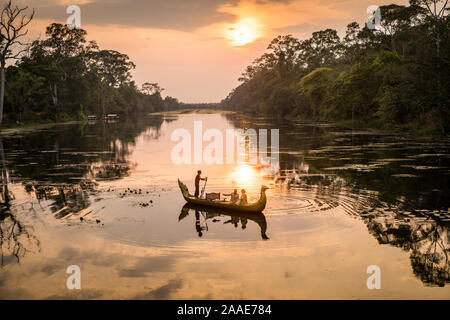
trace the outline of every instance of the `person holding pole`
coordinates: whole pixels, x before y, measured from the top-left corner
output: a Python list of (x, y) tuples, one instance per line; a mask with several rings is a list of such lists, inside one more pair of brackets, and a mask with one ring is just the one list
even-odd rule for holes
[(194, 193), (195, 198), (197, 198), (199, 197), (200, 189), (200, 182), (201, 180), (205, 181), (207, 180), (207, 176), (206, 178), (201, 178), (201, 175), (202, 171), (200, 170), (199, 169), (195, 178), (195, 195)]

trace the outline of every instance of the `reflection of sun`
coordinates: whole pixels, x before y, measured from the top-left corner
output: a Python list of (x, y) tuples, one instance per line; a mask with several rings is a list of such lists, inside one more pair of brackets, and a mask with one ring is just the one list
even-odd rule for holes
[(240, 181), (244, 182), (248, 182), (252, 176), (252, 169), (247, 165), (243, 165), (239, 167), (237, 171), (237, 175)]

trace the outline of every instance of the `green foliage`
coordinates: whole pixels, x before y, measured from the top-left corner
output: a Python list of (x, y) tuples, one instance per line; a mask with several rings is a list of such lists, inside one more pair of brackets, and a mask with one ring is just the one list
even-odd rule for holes
[(313, 33), (311, 39), (299, 40), (289, 35), (276, 37), (268, 47), (268, 51), (248, 67), (240, 79), (243, 83), (233, 90), (221, 103), (223, 108), (255, 114), (282, 117), (331, 120), (358, 126), (375, 126), (381, 128), (410, 128), (422, 132), (439, 132), (446, 135), (449, 131), (450, 89), (450, 17), (445, 14), (436, 18), (422, 1), (411, 1), (410, 6), (390, 5), (381, 7), (382, 18), (380, 30), (370, 30), (366, 27), (360, 28), (357, 22), (349, 23), (345, 36), (341, 40), (335, 30), (329, 29)]
[(86, 42), (86, 31), (79, 29), (70, 30), (65, 25), (54, 23), (46, 29), (46, 38), (42, 40), (37, 40), (32, 43), (30, 50), (30, 54), (24, 57), (14, 66), (9, 66), (6, 71), (5, 118), (6, 123), (38, 122), (47, 120), (58, 121), (76, 120), (85, 121), (88, 115), (95, 115), (100, 116), (110, 113), (116, 113), (125, 116), (179, 108), (179, 101), (168, 96), (165, 101), (159, 93), (163, 90), (156, 84), (152, 84), (155, 90), (138, 90), (131, 77), (131, 71), (135, 66), (125, 54), (112, 50), (101, 50), (94, 41)]
[(333, 69), (329, 68), (318, 68), (313, 71), (301, 79), (300, 84), (302, 92), (308, 97), (311, 106), (313, 111), (313, 118), (320, 118), (326, 116), (325, 112), (326, 108), (326, 104), (329, 97), (330, 83), (332, 83), (336, 77), (336, 73)]

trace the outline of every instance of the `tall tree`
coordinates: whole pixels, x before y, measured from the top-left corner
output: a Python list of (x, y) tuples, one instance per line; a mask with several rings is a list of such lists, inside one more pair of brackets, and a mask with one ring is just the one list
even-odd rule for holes
[(360, 49), (360, 40), (357, 35), (361, 32), (360, 27), (358, 23), (357, 22), (353, 22), (349, 24), (348, 23), (346, 33), (343, 39), (343, 45), (345, 52), (346, 59), (351, 63), (353, 63), (357, 56), (357, 54)]
[(301, 42), (300, 48), (299, 59), (300, 63), (304, 64), (308, 69), (312, 70), (312, 69), (333, 64), (342, 52), (342, 45), (336, 30), (332, 29), (327, 29), (313, 33), (311, 38)]
[(76, 76), (80, 73), (81, 56), (85, 51), (86, 35), (86, 31), (82, 29), (71, 29), (64, 25), (57, 23), (53, 23), (45, 29), (47, 38), (41, 41), (35, 41), (32, 46), (31, 51), (31, 58), (35, 60), (41, 60), (55, 69), (54, 76), (49, 80), (49, 85), (55, 110), (58, 111), (59, 105), (59, 86), (62, 81), (66, 81), (68, 78)]
[(152, 95), (157, 93), (161, 93), (164, 89), (160, 87), (158, 83), (149, 83), (147, 82), (143, 84), (141, 90), (142, 92), (148, 95)]
[(20, 8), (17, 6), (13, 6), (11, 0), (4, 6), (0, 16), (0, 124), (2, 123), (3, 117), (4, 98), (5, 90), (5, 72), (6, 62), (11, 59), (19, 59), (22, 53), (28, 49), (23, 47), (26, 45), (20, 40), (29, 32), (26, 28), (33, 18), (34, 14), (34, 9), (30, 15), (28, 15), (24, 12), (29, 9), (26, 7)]
[(436, 53), (439, 58), (440, 56), (440, 51), (442, 38), (441, 33), (441, 27), (444, 18), (447, 12), (445, 11), (449, 11), (449, 0), (410, 0), (412, 5), (420, 5), (426, 7), (429, 16), (433, 24), (435, 33)]
[(116, 88), (129, 83), (131, 79), (131, 75), (130, 71), (135, 68), (135, 64), (131, 61), (129, 59), (128, 55), (112, 50), (101, 50), (99, 51), (93, 51), (89, 53), (90, 57), (90, 68), (96, 71), (99, 77), (99, 97), (101, 110), (103, 115), (106, 115), (105, 102), (105, 94), (112, 88)]

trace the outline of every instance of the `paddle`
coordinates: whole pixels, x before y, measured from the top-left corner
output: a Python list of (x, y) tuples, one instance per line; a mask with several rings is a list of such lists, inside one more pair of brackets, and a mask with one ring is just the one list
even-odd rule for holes
[(207, 181), (207, 177), (206, 176), (204, 187), (203, 186), (202, 191), (200, 197), (201, 198), (202, 198), (204, 194)]

